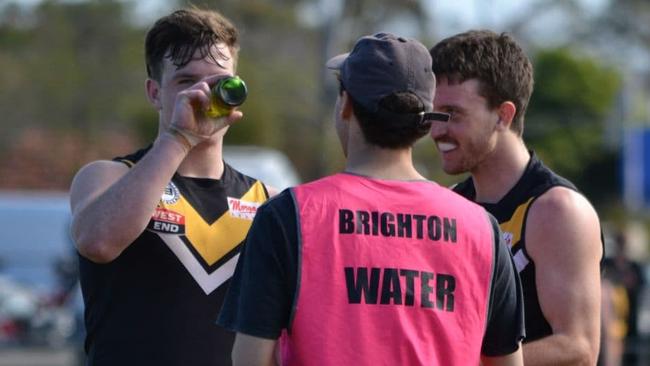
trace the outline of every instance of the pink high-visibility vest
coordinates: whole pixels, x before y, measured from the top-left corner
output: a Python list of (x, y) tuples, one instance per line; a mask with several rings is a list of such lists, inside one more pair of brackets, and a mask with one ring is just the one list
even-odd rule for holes
[(294, 188), (299, 220), (299, 276), (293, 317), (288, 331), (281, 339), (283, 365), (478, 365), (486, 323), (489, 293), (493, 267), (494, 234), (484, 209), (433, 182), (421, 181), (407, 182), (375, 179), (342, 173)]

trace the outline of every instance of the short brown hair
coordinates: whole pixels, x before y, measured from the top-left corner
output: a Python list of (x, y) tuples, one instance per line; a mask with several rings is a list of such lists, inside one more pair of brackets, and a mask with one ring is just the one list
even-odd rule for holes
[(495, 108), (505, 101), (512, 101), (516, 107), (516, 111), (511, 128), (519, 134), (523, 134), (524, 120), (524, 115), (533, 90), (533, 66), (523, 50), (511, 36), (505, 33), (498, 34), (488, 30), (473, 30), (449, 37), (436, 44), (430, 51), (433, 63), (432, 67), (434, 73), (439, 80), (444, 77), (451, 83), (460, 83), (470, 79), (478, 79), (480, 86), (479, 93), (487, 99), (489, 108)]
[[(371, 112), (357, 101), (348, 92), (348, 97), (352, 104), (352, 108), (366, 142), (379, 147), (389, 149), (401, 149), (413, 146), (415, 142), (429, 132), (432, 124), (431, 120), (422, 119), (419, 113), (424, 113), (425, 107), (421, 100), (414, 94), (407, 92), (388, 94), (379, 101), (380, 110), (376, 112)], [(340, 95), (345, 88), (340, 83)]]
[[(150, 78), (160, 81), (162, 72), (163, 58), (169, 57), (175, 66), (180, 68), (188, 64), (192, 59), (197, 49), (203, 57), (211, 57), (217, 65), (222, 65), (210, 51), (213, 46), (219, 43), (225, 43), (229, 49), (233, 58), (233, 65), (236, 65), (239, 47), (238, 38), (238, 31), (230, 21), (218, 12), (211, 10), (205, 10), (194, 7), (186, 9), (178, 10), (164, 17), (160, 18), (148, 32), (145, 41), (145, 57), (147, 74)], [(216, 57), (226, 60), (226, 56), (220, 53)]]

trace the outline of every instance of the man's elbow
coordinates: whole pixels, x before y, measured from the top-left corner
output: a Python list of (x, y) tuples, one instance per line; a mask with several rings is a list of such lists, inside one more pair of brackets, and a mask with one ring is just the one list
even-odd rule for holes
[(592, 366), (597, 364), (597, 361), (598, 357), (597, 358), (598, 353), (585, 352), (579, 355), (580, 356), (576, 365), (587, 366)]
[(116, 251), (108, 240), (103, 240), (96, 237), (88, 237), (91, 235), (85, 235), (74, 235), (74, 240), (77, 250), (81, 256), (93, 262), (100, 264), (105, 264), (111, 262), (118, 257), (120, 253)]
[(124, 240), (120, 238), (124, 233), (107, 232), (106, 230), (99, 230), (92, 225), (79, 222), (77, 217), (73, 217), (71, 228), (71, 236), (79, 254), (90, 261), (101, 264), (105, 264), (114, 260), (120, 255), (123, 250), (119, 243)]
[(591, 342), (586, 339), (579, 339), (577, 342), (575, 351), (576, 359), (576, 365), (591, 366), (596, 365), (599, 351), (599, 342)]

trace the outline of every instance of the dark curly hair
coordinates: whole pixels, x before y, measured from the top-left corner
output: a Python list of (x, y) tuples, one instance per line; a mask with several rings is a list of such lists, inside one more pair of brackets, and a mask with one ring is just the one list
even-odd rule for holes
[(495, 108), (505, 101), (512, 101), (516, 107), (516, 111), (511, 128), (519, 134), (523, 133), (525, 112), (533, 90), (533, 68), (530, 61), (522, 49), (512, 37), (505, 33), (498, 34), (488, 30), (472, 30), (444, 39), (429, 50), (433, 61), (432, 69), (437, 79), (445, 78), (451, 83), (459, 83), (471, 79), (477, 79), (480, 84), (480, 93), (487, 99), (489, 108)]

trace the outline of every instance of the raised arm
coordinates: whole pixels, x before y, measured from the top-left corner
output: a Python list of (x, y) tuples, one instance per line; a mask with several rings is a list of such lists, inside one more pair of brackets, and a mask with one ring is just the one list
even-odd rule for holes
[(151, 149), (140, 162), (130, 169), (125, 164), (109, 161), (98, 161), (88, 164), (79, 171), (72, 182), (70, 193), (72, 216), (72, 236), (80, 254), (94, 262), (105, 263), (112, 261), (131, 243), (140, 235), (145, 228), (160, 198), (164, 188), (187, 153), (186, 148), (171, 135), (165, 134), (158, 138)]
[[(131, 243), (136, 239), (145, 228), (163, 192), (164, 188), (192, 148), (210, 138), (219, 131), (240, 119), (243, 113), (233, 110), (229, 116), (215, 119), (208, 118), (203, 111), (210, 107), (210, 85), (225, 75), (215, 75), (204, 78), (176, 95), (171, 119), (160, 123), (161, 130), (153, 146), (143, 158), (131, 169), (119, 163), (106, 161), (94, 162), (81, 169), (75, 177), (71, 186), (72, 235), (80, 254), (94, 262), (105, 263), (114, 260)], [(161, 93), (157, 83), (149, 78), (147, 85), (148, 95), (157, 95)], [(159, 101), (153, 104), (159, 106)]]
[(595, 365), (599, 350), (600, 328), (600, 270), (599, 263), (602, 256), (602, 248), (598, 216), (586, 198), (574, 191), (561, 187), (555, 187), (544, 194), (534, 203), (529, 214), (525, 236), (529, 255), (536, 264), (536, 285), (541, 309), (553, 330), (553, 335), (528, 343), (524, 345), (524, 358), (526, 366), (547, 365)]

